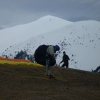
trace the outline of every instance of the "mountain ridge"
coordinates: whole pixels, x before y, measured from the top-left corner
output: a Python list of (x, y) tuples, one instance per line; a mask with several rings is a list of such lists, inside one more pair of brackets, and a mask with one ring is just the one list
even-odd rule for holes
[[(0, 51), (0, 55), (8, 55), (8, 57), (10, 57), (15, 58), (13, 57), (17, 55), (15, 54), (21, 51), (21, 50), (25, 51), (24, 50), (28, 52), (26, 53), (33, 55), (36, 48), (40, 45), (44, 44), (53, 45), (57, 44), (60, 46), (61, 50), (57, 58), (57, 63), (59, 63), (61, 61), (62, 57), (62, 52), (65, 51), (66, 51), (68, 55), (69, 55), (71, 60), (69, 61), (70, 65), (70, 67), (78, 69), (86, 70), (90, 71), (93, 70), (100, 65), (99, 61), (100, 47), (100, 22), (89, 20), (91, 21), (83, 21), (66, 24), (59, 25), (53, 21), (52, 22), (51, 27), (54, 22), (58, 26), (52, 29), (52, 26), (51, 29), (47, 31), (41, 27), (41, 30), (38, 29), (38, 26), (34, 31), (37, 32), (37, 29), (40, 34), (32, 34), (30, 35), (27, 31), (33, 32), (33, 30), (32, 26), (29, 24), (30, 30), (28, 30), (21, 33), (23, 34), (19, 34), (14, 30), (12, 31), (16, 34), (14, 36), (13, 32), (10, 39), (8, 35), (6, 38), (3, 34), (1, 30), (0, 33), (0, 35), (3, 35), (3, 36), (0, 37), (0, 47), (1, 47)], [(42, 27), (46, 26), (49, 27), (46, 24)], [(19, 31), (21, 32), (20, 28)], [(54, 20), (56, 17), (54, 18), (53, 16)], [(44, 21), (45, 19), (45, 18), (43, 19)], [(25, 29), (25, 27), (22, 28)], [(52, 16), (48, 16), (50, 17)], [(42, 33), (41, 31), (42, 29)], [(8, 43), (8, 47), (7, 45)], [(5, 38), (5, 41), (4, 39)]]

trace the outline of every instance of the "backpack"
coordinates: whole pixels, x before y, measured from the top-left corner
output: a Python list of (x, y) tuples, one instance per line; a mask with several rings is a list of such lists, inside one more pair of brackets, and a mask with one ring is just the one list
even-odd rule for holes
[(34, 57), (36, 62), (40, 64), (45, 65), (46, 63), (45, 59), (46, 61), (46, 51), (48, 47), (47, 45), (41, 45), (35, 50)]
[[(43, 65), (46, 65), (46, 61), (47, 57), (46, 56), (47, 52), (46, 51), (49, 45), (41, 45), (35, 50), (34, 57), (36, 62)], [(51, 66), (55, 65), (56, 61), (53, 60), (55, 59), (51, 59), (50, 62), (50, 66)]]

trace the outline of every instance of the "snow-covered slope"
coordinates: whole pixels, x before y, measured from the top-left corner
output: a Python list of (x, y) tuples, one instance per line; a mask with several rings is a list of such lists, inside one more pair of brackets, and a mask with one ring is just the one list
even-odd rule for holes
[(38, 20), (31, 23), (26, 24), (22, 25), (20, 25), (6, 29), (2, 30), (0, 30), (0, 48), (1, 46), (0, 52), (5, 50), (5, 48), (13, 45), (16, 44), (20, 43), (31, 38), (32, 37), (37, 36), (37, 35), (46, 33), (60, 28), (67, 25), (72, 23), (73, 22), (66, 21), (62, 19), (56, 17), (50, 16), (47, 16), (43, 17), (39, 19)]
[(89, 20), (91, 21), (82, 21), (73, 23), (56, 17), (50, 16), (46, 16), (36, 21), (25, 25), (21, 25), (13, 27), (8, 29), (2, 30), (0, 32), (0, 45), (1, 49), (0, 51), (0, 55), (7, 55), (10, 57), (14, 57), (18, 51), (23, 50), (27, 51), (28, 54), (32, 54), (32, 56), (34, 52), (37, 47), (42, 44), (48, 44), (53, 45), (57, 44), (60, 45), (61, 50), (57, 58), (57, 63), (59, 63), (61, 61), (62, 57), (62, 52), (65, 50), (67, 54), (68, 54), (70, 58), (69, 65), (70, 68), (75, 68), (83, 70), (91, 71), (92, 68), (93, 70), (100, 65), (100, 58), (99, 60), (100, 52), (100, 22)]
[[(64, 27), (55, 31), (42, 35), (41, 35), (37, 37), (37, 42), (38, 40), (39, 44), (45, 44), (43, 43), (50, 44), (59, 44), (61, 48), (62, 51), (64, 51), (64, 49), (69, 56), (71, 60), (70, 61), (70, 67), (73, 68), (77, 68), (79, 69), (91, 71), (91, 70), (96, 68), (96, 67), (100, 65), (100, 57), (99, 59), (100, 53), (100, 22), (94, 21), (80, 21), (82, 22), (77, 22)], [(62, 53), (58, 55), (60, 56), (58, 57), (57, 62), (60, 62), (62, 57)]]

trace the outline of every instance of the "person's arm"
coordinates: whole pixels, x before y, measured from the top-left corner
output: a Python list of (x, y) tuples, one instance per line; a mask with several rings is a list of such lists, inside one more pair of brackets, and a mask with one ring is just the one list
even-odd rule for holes
[(59, 67), (60, 65), (63, 61), (63, 60), (59, 63)]
[(69, 56), (67, 55), (68, 56), (68, 60), (70, 60)]
[(64, 62), (64, 56), (63, 54), (62, 61), (58, 64), (62, 64), (60, 63)]
[(60, 62), (60, 65), (63, 61), (63, 60)]

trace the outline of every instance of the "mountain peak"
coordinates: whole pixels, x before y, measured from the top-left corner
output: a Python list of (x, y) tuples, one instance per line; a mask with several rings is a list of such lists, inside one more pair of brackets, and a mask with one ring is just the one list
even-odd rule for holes
[(62, 57), (62, 52), (65, 51), (66, 51), (70, 58), (69, 65), (70, 68), (74, 68), (84, 70), (91, 71), (91, 69), (93, 70), (98, 66), (100, 65), (99, 55), (100, 53), (100, 22), (92, 21), (83, 21), (72, 23), (74, 22), (69, 22), (60, 18), (49, 15), (42, 17), (39, 19), (33, 22), (26, 24), (13, 27), (8, 29), (0, 30), (0, 56), (4, 56), (6, 55), (11, 58), (15, 56), (17, 52), (20, 52), (21, 50), (25, 51), (23, 50), (27, 51), (28, 54), (32, 54), (32, 56), (34, 52), (39, 45), (44, 44), (52, 45), (59, 44), (60, 48), (61, 46), (61, 51), (58, 57), (57, 58), (57, 63), (59, 63), (61, 61)]
[(59, 21), (62, 22), (60, 21), (64, 22), (69, 23), (67, 24), (72, 23), (74, 23), (69, 21), (68, 21), (61, 18), (50, 15), (45, 15), (47, 16), (44, 16), (38, 19), (39, 20), (44, 21), (48, 21), (46, 20), (51, 21)]

